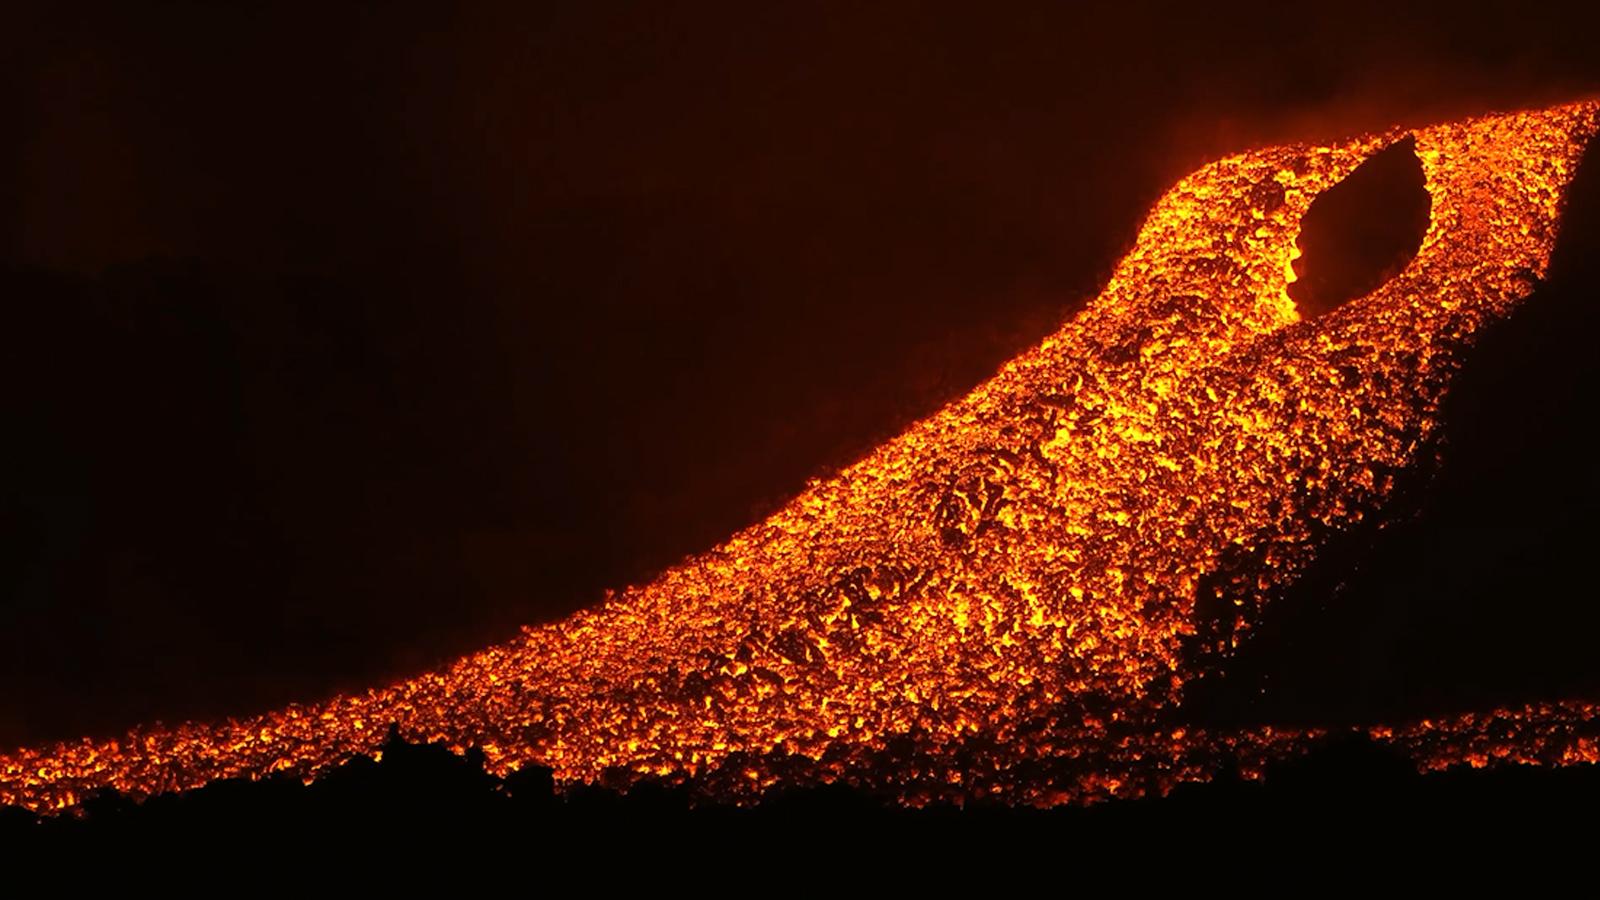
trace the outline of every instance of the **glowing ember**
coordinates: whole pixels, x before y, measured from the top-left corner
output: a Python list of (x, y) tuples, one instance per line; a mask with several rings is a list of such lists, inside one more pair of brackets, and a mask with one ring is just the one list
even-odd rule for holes
[[(1066, 326), (978, 388), (729, 541), (606, 603), (431, 673), (368, 693), (222, 723), (141, 728), (117, 740), (64, 743), (0, 757), (0, 801), (40, 810), (69, 808), (103, 785), (136, 797), (284, 771), (311, 779), (357, 754), (372, 754), (393, 722), (405, 739), (481, 748), (494, 774), (532, 763), (553, 767), (558, 782), (666, 780), (720, 799), (749, 800), (771, 786), (838, 781), (889, 793), (908, 803), (993, 796), (1016, 803), (1053, 803), (1156, 791), (1209, 775), (1226, 760), (1248, 772), (1317, 738), (1315, 733), (1205, 733), (1183, 725), (1184, 684), (1228, 656), (1273, 597), (1296, 579), (1329, 536), (1380, 511), (1397, 472), (1429, 458), (1442, 398), (1476, 332), (1524, 299), (1546, 271), (1566, 186), (1597, 121), (1600, 104), (1586, 103), (1317, 146), (1282, 146), (1223, 159), (1184, 179), (1159, 201), (1103, 293)], [(1312, 321), (1302, 321), (1286, 290), (1301, 220), (1312, 201), (1371, 155), (1412, 134), (1434, 210), (1416, 259), (1379, 290)], [(1597, 760), (1597, 707), (1572, 703), (1371, 730), (1429, 767), (1513, 760), (1556, 764)], [(1232, 621), (1200, 623), (1195, 612), (1202, 585), (1220, 586)]]

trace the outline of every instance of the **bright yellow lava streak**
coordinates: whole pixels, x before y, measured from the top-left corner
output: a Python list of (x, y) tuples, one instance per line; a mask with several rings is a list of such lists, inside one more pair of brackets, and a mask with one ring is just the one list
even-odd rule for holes
[[(1598, 104), (1583, 103), (1312, 146), (1282, 146), (1220, 159), (1182, 180), (1157, 203), (1104, 291), (1068, 324), (974, 390), (830, 479), (814, 483), (772, 517), (606, 603), (413, 679), (360, 694), (220, 723), (141, 728), (117, 739), (68, 742), (0, 756), (0, 801), (42, 811), (69, 808), (106, 785), (136, 797), (195, 788), (219, 778), (294, 773), (308, 780), (380, 745), (391, 722), (407, 740), (480, 747), (495, 774), (532, 764), (553, 767), (558, 782), (664, 780), (721, 800), (750, 800), (771, 786), (842, 782), (885, 792), (908, 803), (988, 797), (1034, 805), (1138, 794), (1209, 776), (1223, 759), (1249, 770), (1316, 737), (1311, 733), (1206, 733), (1182, 726), (1183, 687), (1204, 666), (1222, 664), (1274, 593), (1296, 580), (1328, 537), (1380, 511), (1397, 472), (1420, 462), (1437, 430), (1441, 400), (1476, 332), (1517, 305), (1546, 273), (1567, 184), (1597, 123)], [(1320, 318), (1302, 321), (1286, 291), (1301, 220), (1313, 200), (1377, 151), (1412, 134), (1432, 199), (1431, 222), (1414, 261), (1383, 287)], [(1430, 767), (1507, 759), (1556, 763), (1596, 760), (1595, 707), (1574, 702), (1372, 730)], [(1213, 633), (1195, 620), (1202, 580), (1223, 584), (1237, 617)]]

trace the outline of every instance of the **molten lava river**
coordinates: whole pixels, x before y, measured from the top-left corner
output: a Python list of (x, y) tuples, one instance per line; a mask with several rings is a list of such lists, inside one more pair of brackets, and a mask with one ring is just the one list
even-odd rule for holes
[[(0, 755), (0, 802), (43, 812), (70, 809), (104, 786), (137, 798), (198, 787), (218, 779), (289, 773), (310, 781), (355, 756), (376, 754), (393, 726), (405, 740), (480, 748), (492, 774), (548, 765), (560, 787), (595, 781), (623, 789), (646, 779), (681, 786), (710, 801), (753, 802), (773, 787), (844, 783), (912, 805), (985, 799), (1036, 806), (1158, 793), (1228, 768), (1250, 775), (1323, 739), (1322, 731), (1185, 727), (1185, 686), (1228, 657), (1333, 536), (1380, 515), (1400, 473), (1433, 461), (1442, 399), (1480, 329), (1513, 311), (1546, 274), (1568, 183), (1600, 117), (1596, 101), (1370, 135), (1324, 146), (1287, 145), (1220, 159), (1182, 180), (1158, 201), (1101, 294), (1059, 330), (972, 391), (827, 480), (815, 481), (773, 516), (605, 603), (417, 677), (358, 694), (224, 722), (141, 727), (115, 738), (71, 741)], [(1378, 151), (1412, 137), (1433, 205), (1417, 256), (1379, 289), (1314, 319), (1302, 317), (1288, 294), (1301, 222), (1312, 201)], [(1369, 727), (1366, 735), (1411, 755), (1422, 769), (1504, 762), (1567, 764), (1600, 760), (1600, 706), (1568, 701)], [(1196, 603), (1205, 584), (1233, 611), (1226, 628), (1200, 627)]]

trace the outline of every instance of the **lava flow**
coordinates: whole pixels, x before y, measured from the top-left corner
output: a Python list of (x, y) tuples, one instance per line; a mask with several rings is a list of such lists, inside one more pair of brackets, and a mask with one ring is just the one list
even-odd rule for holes
[[(1220, 159), (1180, 181), (1155, 206), (1103, 292), (1069, 323), (971, 392), (827, 480), (817, 481), (768, 519), (597, 607), (393, 686), (221, 723), (142, 727), (116, 739), (61, 743), (0, 756), (0, 801), (42, 811), (69, 809), (105, 786), (135, 797), (284, 772), (309, 780), (357, 755), (376, 753), (392, 725), (406, 740), (480, 748), (491, 773), (548, 765), (561, 785), (597, 781), (622, 788), (646, 779), (684, 785), (706, 799), (748, 802), (772, 787), (841, 782), (912, 804), (983, 799), (1042, 805), (1163, 791), (1228, 764), (1248, 773), (1317, 739), (1317, 733), (1264, 729), (1222, 733), (1185, 727), (1185, 684), (1226, 659), (1330, 537), (1380, 514), (1400, 472), (1433, 462), (1442, 399), (1481, 327), (1510, 313), (1546, 274), (1567, 186), (1600, 115), (1598, 102), (1365, 136), (1326, 146), (1287, 145)], [(1302, 318), (1288, 293), (1300, 224), (1312, 201), (1378, 151), (1411, 136), (1433, 206), (1421, 248), (1405, 269), (1371, 293), (1314, 319)], [(1595, 762), (1600, 708), (1575, 701), (1370, 730), (1428, 768), (1506, 760), (1549, 763)], [(1196, 612), (1204, 590), (1228, 612), (1223, 618)]]

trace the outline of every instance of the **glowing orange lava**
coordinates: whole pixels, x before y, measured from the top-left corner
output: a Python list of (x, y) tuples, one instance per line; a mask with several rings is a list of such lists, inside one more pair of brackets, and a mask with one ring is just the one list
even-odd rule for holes
[[(1584, 103), (1313, 146), (1283, 146), (1226, 157), (1183, 179), (1158, 202), (1103, 292), (1067, 325), (983, 384), (832, 478), (814, 483), (769, 519), (604, 604), (416, 678), (364, 693), (220, 723), (141, 728), (117, 739), (68, 742), (0, 756), (0, 801), (42, 811), (69, 808), (105, 785), (136, 797), (197, 787), (219, 778), (290, 772), (308, 779), (380, 746), (391, 723), (405, 739), (479, 748), (497, 775), (534, 763), (553, 768), (558, 783), (666, 780), (718, 799), (751, 800), (772, 786), (843, 782), (918, 803), (983, 797), (1039, 805), (1145, 793), (1208, 777), (1225, 761), (1248, 772), (1317, 738), (1313, 732), (1208, 733), (1183, 725), (1184, 688), (1204, 667), (1222, 665), (1274, 596), (1299, 577), (1329, 537), (1381, 511), (1397, 473), (1430, 457), (1442, 399), (1477, 331), (1512, 310), (1545, 274), (1568, 181), (1597, 124), (1600, 104)], [(1416, 259), (1377, 291), (1314, 320), (1302, 320), (1287, 292), (1301, 220), (1313, 199), (1371, 156), (1411, 134), (1434, 206)], [(1597, 760), (1596, 707), (1575, 702), (1370, 730), (1430, 767), (1508, 760), (1561, 763)], [(1236, 613), (1225, 629), (1201, 630), (1195, 608), (1202, 582), (1222, 585)]]

